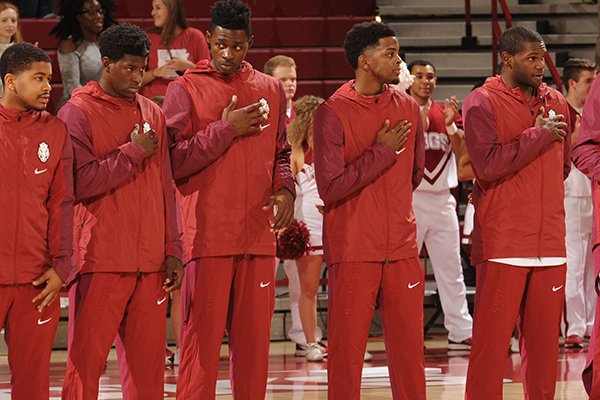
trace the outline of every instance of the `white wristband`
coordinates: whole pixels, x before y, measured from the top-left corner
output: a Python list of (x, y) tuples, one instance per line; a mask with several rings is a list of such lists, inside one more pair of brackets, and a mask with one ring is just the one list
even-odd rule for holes
[(458, 131), (458, 127), (456, 125), (454, 121), (451, 125), (447, 126), (446, 127), (446, 128), (448, 135), (452, 136), (453, 135)]

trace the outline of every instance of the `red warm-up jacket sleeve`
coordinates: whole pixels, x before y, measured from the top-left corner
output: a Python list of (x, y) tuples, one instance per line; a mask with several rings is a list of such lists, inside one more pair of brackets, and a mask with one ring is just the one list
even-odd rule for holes
[(591, 90), (584, 107), (578, 137), (572, 151), (572, 159), (575, 166), (592, 180), (600, 183), (600, 80), (594, 82)]
[(414, 150), (413, 171), (412, 180), (412, 187), (413, 191), (418, 187), (424, 175), (425, 153), (424, 135), (423, 128), (423, 124), (422, 119), (419, 112), (419, 116), (417, 119), (417, 123), (415, 143)]
[(552, 133), (544, 127), (534, 127), (526, 129), (514, 142), (500, 144), (495, 117), (490, 101), (482, 92), (474, 91), (466, 98), (463, 106), (465, 126), (465, 139), (467, 147), (477, 178), (488, 181), (498, 180), (518, 172), (538, 157), (542, 152), (554, 139)]
[(113, 153), (102, 159), (98, 159), (94, 154), (89, 124), (84, 112), (76, 106), (66, 103), (59, 112), (58, 117), (66, 123), (72, 140), (75, 166), (75, 197), (78, 202), (107, 192), (115, 189), (128, 180), (136, 173), (137, 168), (141, 166), (145, 158), (145, 151), (142, 146), (131, 142), (121, 145)]
[[(181, 210), (178, 204), (174, 188), (169, 151), (168, 145), (162, 145), (162, 184), (165, 208), (165, 255), (174, 257), (183, 261), (183, 217), (181, 214)], [(162, 143), (167, 143), (167, 138), (166, 125), (163, 123), (163, 132), (161, 132), (161, 137)]]
[(170, 147), (173, 177), (177, 180), (185, 178), (202, 170), (212, 163), (226, 151), (232, 143), (236, 133), (232, 126), (227, 122), (220, 120), (211, 123), (204, 129), (196, 132), (190, 136), (192, 127), (191, 122), (192, 107), (187, 93), (177, 82), (173, 82), (168, 87), (165, 97), (163, 109), (166, 119)]
[(74, 202), (73, 183), (73, 156), (72, 145), (68, 135), (64, 143), (60, 160), (55, 171), (49, 191), (47, 206), (49, 216), (48, 231), (48, 244), (50, 257), (52, 266), (58, 274), (63, 282), (66, 282), (73, 268), (72, 260), (73, 246), (73, 206)]
[(344, 136), (343, 127), (338, 117), (325, 104), (317, 109), (314, 119), (314, 139), (315, 175), (319, 194), (326, 206), (360, 191), (394, 163), (396, 154), (390, 146), (383, 144), (376, 144), (372, 146), (350, 164), (346, 165), (344, 158)]
[(290, 161), (291, 147), (287, 139), (286, 126), (286, 104), (285, 93), (281, 84), (280, 85), (280, 103), (278, 121), (279, 121), (278, 126), (276, 142), (276, 148), (274, 162), (273, 185), (273, 190), (275, 193), (284, 188), (288, 190), (295, 197), (296, 195), (294, 179), (291, 172)]

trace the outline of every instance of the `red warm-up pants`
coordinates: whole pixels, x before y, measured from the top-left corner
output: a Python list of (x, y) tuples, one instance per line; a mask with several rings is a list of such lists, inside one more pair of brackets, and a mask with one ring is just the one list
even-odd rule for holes
[(11, 399), (16, 400), (47, 400), (49, 396), (49, 379), (50, 359), (54, 340), (60, 317), (60, 303), (57, 299), (40, 313), (36, 308), (40, 303), (32, 303), (32, 299), (42, 291), (29, 284), (5, 286), (0, 285), (0, 326), (5, 325), (5, 338), (8, 348), (8, 361), (11, 373)]
[(473, 340), (467, 376), (465, 400), (501, 400), (503, 381), (509, 345), (513, 329), (518, 319), (518, 327), (520, 335), (521, 372), (526, 400), (549, 400), (554, 398), (557, 369), (557, 359), (559, 327), (564, 299), (564, 289), (566, 273), (566, 265), (546, 267), (526, 267), (514, 266), (492, 262), (483, 262), (477, 266), (477, 289), (475, 301)]
[(595, 267), (595, 287), (596, 295), (595, 316), (591, 339), (586, 362), (586, 366), (582, 374), (584, 385), (589, 396), (590, 400), (600, 400), (600, 313), (600, 278), (598, 274), (600, 270), (600, 245), (593, 250), (593, 255)]
[(411, 258), (388, 263), (350, 262), (335, 264), (329, 269), (329, 296), (328, 377), (328, 399), (333, 400), (352, 400), (359, 399), (364, 355), (370, 326), (374, 311), (377, 304), (382, 318), (385, 344), (393, 398), (397, 400), (418, 400), (425, 399), (425, 391), (423, 317), (424, 273), (418, 258)]
[(151, 400), (164, 398), (164, 374), (166, 331), (166, 309), (168, 301), (168, 295), (162, 288), (165, 277), (164, 271), (154, 273), (89, 273), (81, 275), (76, 287), (75, 302), (69, 306), (75, 306), (73, 336), (67, 366), (62, 396), (63, 400), (94, 400), (98, 398), (99, 381), (109, 352), (116, 335), (117, 353), (120, 367), (123, 398), (130, 400)]
[(234, 398), (242, 400), (264, 399), (268, 374), (268, 365), (271, 321), (274, 309), (275, 261), (274, 257), (258, 256), (234, 256), (228, 257), (201, 258), (196, 260), (196, 271), (195, 288), (186, 327), (182, 339), (181, 361), (177, 386), (177, 400), (195, 400), (214, 399), (219, 366), (220, 350), (224, 332), (227, 330), (229, 341), (230, 365), (230, 378)]

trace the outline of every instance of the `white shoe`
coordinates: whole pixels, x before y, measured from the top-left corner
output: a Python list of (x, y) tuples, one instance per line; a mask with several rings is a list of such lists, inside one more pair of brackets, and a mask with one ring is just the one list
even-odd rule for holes
[(309, 343), (306, 348), (305, 352), (307, 361), (316, 362), (323, 361), (324, 358), (323, 354), (323, 350), (321, 347), (318, 343)]
[(364, 356), (364, 360), (365, 362), (370, 361), (373, 359), (373, 355), (367, 351), (365, 350)]

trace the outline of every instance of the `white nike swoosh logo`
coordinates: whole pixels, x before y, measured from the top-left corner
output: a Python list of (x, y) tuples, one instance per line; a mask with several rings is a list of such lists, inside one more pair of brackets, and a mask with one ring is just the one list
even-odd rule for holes
[(552, 291), (555, 292), (559, 290), (564, 286), (562, 285), (561, 285), (557, 287), (553, 286), (552, 289)]
[(397, 155), (401, 154), (402, 152), (406, 150), (406, 147), (402, 148), (401, 150), (397, 151), (396, 152)]
[(46, 324), (48, 322), (53, 318), (51, 317), (45, 320), (41, 320), (41, 318), (37, 320), (37, 324), (40, 325)]
[(260, 131), (264, 130), (265, 129), (271, 125), (270, 123), (266, 125), (260, 125), (259, 127)]
[(270, 281), (266, 283), (265, 283), (261, 281), (260, 286), (262, 288), (266, 287), (271, 283)]
[(408, 284), (408, 288), (411, 289), (415, 287), (420, 284), (420, 281), (417, 282), (413, 284), (408, 283), (410, 284)]
[(165, 296), (163, 299), (159, 300), (157, 300), (157, 305), (160, 305), (166, 301), (167, 297)]
[(38, 175), (36, 174), (41, 174), (47, 171), (47, 168), (42, 170), (38, 170), (37, 167), (34, 171), (35, 174)]

